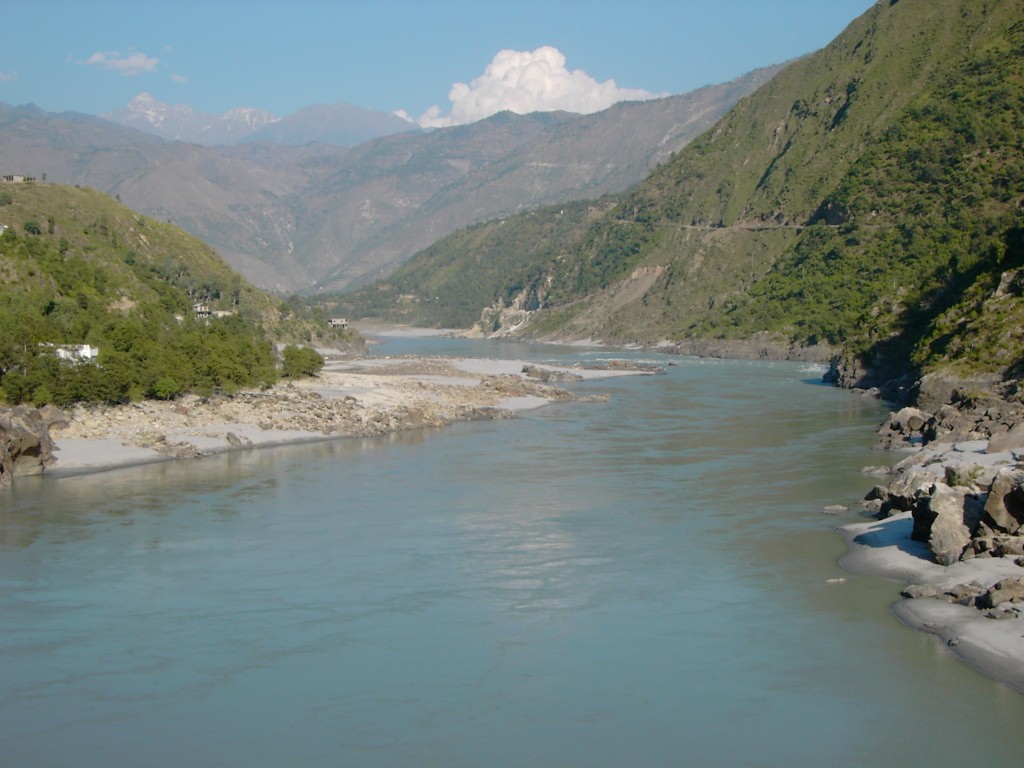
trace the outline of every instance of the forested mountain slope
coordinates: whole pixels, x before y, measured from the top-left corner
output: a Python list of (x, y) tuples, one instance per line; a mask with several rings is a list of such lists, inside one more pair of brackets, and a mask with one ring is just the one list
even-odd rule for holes
[(95, 190), (29, 182), (0, 184), (0, 401), (66, 404), (78, 400), (113, 402), (151, 397), (169, 398), (183, 391), (212, 392), (273, 383), (277, 376), (272, 340), (313, 340), (313, 333), (330, 334), (325, 322), (298, 317), (294, 308), (257, 289), (228, 267), (209, 247), (174, 226), (144, 217)]
[[(886, 0), (873, 7), (823, 50), (788, 67), (601, 216), (567, 241), (539, 245), (528, 273), (511, 274), (489, 298), (506, 303), (515, 285), (541, 309), (531, 317), (527, 332), (615, 340), (739, 339), (771, 334), (800, 343), (828, 342), (847, 346), (846, 379), (866, 383), (907, 371), (952, 366), (963, 371), (1019, 371), (1022, 359), (1021, 281), (1016, 270), (1024, 264), (1024, 18), (1021, 3), (989, 0)], [(478, 232), (472, 258), (485, 258), (490, 245)], [(493, 225), (493, 239), (509, 223)]]

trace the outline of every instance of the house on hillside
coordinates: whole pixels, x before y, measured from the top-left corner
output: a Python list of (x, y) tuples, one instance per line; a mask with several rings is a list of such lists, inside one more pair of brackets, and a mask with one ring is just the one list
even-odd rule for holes
[(89, 362), (95, 360), (99, 354), (99, 348), (86, 344), (73, 345), (65, 344), (42, 344), (43, 347), (53, 350), (55, 355), (62, 360), (74, 363), (85, 362)]
[(328, 323), (329, 327), (336, 328), (347, 329), (349, 326), (347, 319), (343, 318), (331, 318)]
[(5, 175), (0, 178), (4, 183), (20, 183), (33, 182), (37, 181), (35, 177), (18, 175)]

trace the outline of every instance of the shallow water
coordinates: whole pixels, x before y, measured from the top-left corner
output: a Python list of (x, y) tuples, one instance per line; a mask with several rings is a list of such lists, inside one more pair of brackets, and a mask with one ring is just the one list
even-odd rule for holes
[[(856, 502), (873, 482), (858, 470), (888, 458), (870, 449), (883, 406), (817, 384), (818, 373), (798, 364), (680, 360), (664, 376), (623, 378), (576, 385), (581, 391), (608, 392), (610, 402), (549, 406), (512, 421), (463, 424), (444, 430), (241, 453), (61, 480), (24, 480), (0, 499), (0, 737), (6, 764), (22, 766), (672, 766), (1016, 765), (1024, 747), (1024, 698), (959, 664), (934, 638), (902, 628), (887, 612), (898, 585), (842, 572), (835, 563), (844, 548), (833, 527), (856, 518)], [(482, 345), (450, 340), (400, 340), (380, 347), (379, 353), (432, 352), (578, 360), (604, 357), (603, 351)], [(846, 516), (826, 517), (823, 505), (850, 504)]]

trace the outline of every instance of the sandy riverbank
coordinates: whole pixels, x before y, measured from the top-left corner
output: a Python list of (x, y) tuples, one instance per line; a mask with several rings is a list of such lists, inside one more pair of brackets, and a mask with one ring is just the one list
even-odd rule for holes
[[(899, 600), (891, 607), (897, 618), (909, 627), (932, 633), (958, 657), (982, 673), (1024, 693), (1024, 616), (1018, 610), (984, 611), (973, 605), (969, 598), (959, 603), (954, 601), (957, 594), (969, 595), (987, 590), (1005, 579), (1017, 579), (1024, 576), (1024, 569), (1015, 556), (976, 557), (944, 565), (939, 564), (927, 543), (911, 539), (913, 513), (906, 511), (885, 519), (847, 525), (840, 529), (849, 547), (849, 552), (840, 559), (841, 566), (852, 572), (889, 578), (914, 587), (920, 593), (937, 592), (935, 597), (926, 596)], [(997, 467), (1017, 464), (1013, 453), (988, 453), (986, 440), (969, 444), (939, 446), (923, 450), (910, 463), (912, 472), (931, 472), (938, 482), (948, 466)]]
[[(460, 421), (514, 417), (517, 413), (554, 402), (582, 399), (564, 388), (538, 381), (523, 374), (524, 362), (511, 360), (404, 357), (333, 361), (317, 377), (280, 384), (265, 392), (249, 391), (233, 396), (200, 397), (192, 395), (170, 402), (147, 401), (112, 407), (79, 407), (72, 411), (69, 425), (52, 430), (57, 461), (44, 472), (46, 477), (65, 477), (179, 458), (193, 458), (226, 451), (332, 439), (382, 435), (406, 429), (437, 428)], [(565, 374), (577, 380), (644, 372), (618, 369), (601, 370), (543, 366), (545, 370)]]

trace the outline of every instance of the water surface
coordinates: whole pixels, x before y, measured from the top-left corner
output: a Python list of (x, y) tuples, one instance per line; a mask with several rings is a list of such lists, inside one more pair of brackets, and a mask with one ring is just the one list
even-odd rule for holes
[[(1018, 764), (1024, 745), (1024, 698), (958, 663), (932, 637), (904, 629), (887, 612), (898, 585), (842, 572), (835, 563), (844, 548), (833, 527), (856, 517), (856, 502), (872, 483), (859, 469), (887, 460), (871, 447), (884, 406), (819, 385), (815, 371), (794, 364), (680, 360), (666, 375), (577, 384), (579, 390), (610, 393), (609, 403), (551, 405), (512, 421), (463, 424), (445, 430), (254, 451), (59, 480), (25, 480), (0, 498), (0, 737), (6, 764), (22, 766), (801, 766)], [(450, 340), (399, 340), (379, 348), (381, 353), (416, 351), (574, 360), (603, 357), (602, 351), (482, 345)], [(845, 517), (826, 517), (821, 508), (838, 502), (852, 506)]]

